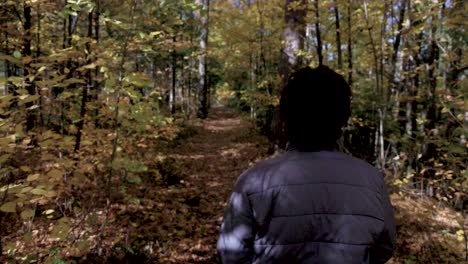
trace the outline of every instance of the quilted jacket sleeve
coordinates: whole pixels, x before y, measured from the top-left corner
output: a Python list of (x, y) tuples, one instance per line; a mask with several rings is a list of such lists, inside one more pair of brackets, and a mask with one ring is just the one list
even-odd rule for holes
[(396, 234), (396, 230), (393, 212), (392, 206), (390, 202), (390, 199), (385, 183), (383, 183), (382, 192), (382, 204), (384, 215), (384, 228), (377, 240), (376, 244), (371, 248), (370, 253), (370, 263), (374, 264), (378, 264), (387, 262), (392, 256), (395, 248)]
[(256, 231), (254, 219), (251, 206), (248, 197), (245, 193), (237, 192), (233, 192), (231, 196), (225, 213), (218, 240), (217, 247), (222, 263), (228, 264), (233, 263), (252, 263), (254, 256), (253, 245)]

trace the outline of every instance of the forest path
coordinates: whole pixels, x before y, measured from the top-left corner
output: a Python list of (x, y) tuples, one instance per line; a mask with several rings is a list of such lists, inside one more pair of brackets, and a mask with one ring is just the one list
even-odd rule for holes
[[(208, 264), (220, 263), (216, 252), (216, 242), (226, 202), (236, 179), (248, 167), (266, 157), (268, 141), (257, 133), (252, 123), (242, 118), (232, 110), (221, 106), (214, 106), (206, 120), (190, 120), (184, 128), (196, 132), (180, 140), (174, 145), (165, 147), (156, 145), (145, 152), (150, 170), (145, 174), (150, 180), (129, 191), (139, 200), (138, 204), (132, 205), (127, 202), (120, 204), (113, 204), (110, 215), (113, 220), (107, 227), (104, 236), (107, 259), (100, 263), (175, 263)], [(422, 199), (405, 195), (392, 194), (392, 199), (398, 231), (397, 247), (394, 257), (389, 263), (459, 263), (464, 257), (463, 244), (454, 237), (448, 237), (446, 233), (455, 234), (459, 229), (457, 219), (462, 215), (429, 199)], [(159, 177), (151, 173), (155, 169), (166, 175), (169, 186), (151, 180)], [(151, 168), (151, 164), (161, 164), (161, 159), (165, 160), (165, 168)]]
[[(264, 157), (267, 149), (267, 140), (254, 131), (253, 125), (231, 110), (221, 106), (214, 106), (211, 110), (209, 117), (205, 120), (198, 121), (193, 124), (198, 133), (185, 141), (179, 146), (165, 153), (174, 163), (183, 176), (183, 184), (159, 190), (153, 190), (156, 206), (162, 209), (160, 217), (162, 221), (157, 229), (158, 233), (168, 235), (159, 246), (158, 262), (167, 263), (216, 263), (216, 253), (215, 246), (219, 228), (227, 199), (237, 177), (246, 169), (255, 162)], [(155, 231), (151, 229), (147, 232)]]
[[(221, 106), (211, 108), (209, 119), (194, 122), (198, 133), (166, 154), (173, 160), (185, 176), (183, 185), (169, 188), (162, 188), (155, 197), (156, 200), (163, 198), (159, 206), (164, 208), (162, 217), (167, 220), (163, 225), (168, 235), (165, 242), (161, 243), (156, 263), (218, 263), (215, 245), (226, 202), (236, 179), (242, 172), (254, 163), (266, 157), (268, 144), (266, 139), (258, 135), (251, 123), (239, 117), (238, 113)], [(398, 229), (397, 249), (394, 257), (389, 263), (425, 263), (429, 260), (438, 259), (451, 263), (458, 263), (463, 256), (462, 244), (453, 239), (448, 239), (440, 230), (449, 230), (454, 233), (458, 230), (456, 217), (460, 215), (429, 200), (424, 200), (393, 194), (392, 197)], [(432, 248), (428, 251), (423, 249)]]

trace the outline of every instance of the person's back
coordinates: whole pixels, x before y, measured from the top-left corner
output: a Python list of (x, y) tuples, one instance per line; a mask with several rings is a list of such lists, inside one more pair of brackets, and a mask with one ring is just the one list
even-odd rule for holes
[[(348, 102), (337, 100), (335, 90), (330, 94), (319, 94), (323, 97), (334, 98), (343, 109), (333, 109), (319, 116), (313, 114), (316, 108), (323, 107), (318, 103), (311, 107), (304, 104), (308, 98), (314, 103), (317, 91), (312, 95), (297, 88), (311, 85), (306, 81), (315, 80), (316, 85), (327, 83), (339, 90), (343, 80), (334, 83), (337, 74), (325, 67), (313, 70), (307, 67), (292, 76), (282, 95), (281, 107), (291, 149), (275, 158), (258, 163), (240, 176), (233, 191), (224, 218), (218, 243), (218, 249), (223, 263), (384, 263), (392, 256), (395, 239), (395, 226), (389, 198), (382, 175), (373, 167), (365, 162), (334, 150), (334, 142), (340, 135), (341, 128), (349, 116), (349, 93), (345, 90), (342, 97), (348, 97)], [(326, 126), (322, 129), (316, 126), (316, 122)], [(301, 120), (305, 114), (312, 120)], [(305, 98), (303, 103), (301, 96)], [(330, 118), (335, 120), (324, 120)]]
[[(218, 247), (224, 257), (225, 263), (238, 263), (239, 256), (244, 254), (248, 263), (362, 263), (369, 259), (374, 263), (383, 262), (388, 259), (392, 252), (391, 231), (393, 223), (390, 206), (382, 177), (376, 169), (364, 162), (334, 151), (306, 152), (290, 151), (274, 159), (261, 162), (244, 173), (238, 180), (231, 199), (232, 207), (227, 213)], [(255, 234), (247, 235), (248, 226), (254, 226)], [(251, 252), (244, 251), (248, 243), (252, 243)], [(248, 238), (240, 243), (234, 242), (238, 238)], [(254, 219), (254, 223), (242, 221), (249, 218)]]

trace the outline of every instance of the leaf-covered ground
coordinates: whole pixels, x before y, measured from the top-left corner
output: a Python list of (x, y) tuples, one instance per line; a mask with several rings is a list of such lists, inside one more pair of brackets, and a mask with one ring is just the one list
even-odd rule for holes
[[(61, 240), (55, 239), (50, 235), (53, 230), (50, 221), (35, 225), (32, 231), (14, 224), (10, 227), (19, 228), (17, 233), (13, 232), (2, 241), (6, 244), (16, 244), (18, 256), (35, 255), (39, 263), (218, 263), (215, 247), (218, 230), (227, 198), (236, 179), (241, 172), (259, 160), (266, 158), (267, 140), (256, 133), (252, 125), (232, 111), (222, 107), (215, 107), (207, 120), (190, 123), (187, 135), (182, 137), (177, 141), (172, 141), (172, 146), (145, 145), (146, 165), (151, 168), (139, 184), (130, 185), (126, 191), (130, 198), (120, 197), (117, 193), (113, 198), (98, 204), (98, 209), (84, 217), (70, 219), (73, 234)], [(466, 243), (457, 234), (463, 224), (461, 215), (428, 199), (415, 198), (405, 195), (393, 194), (392, 198), (398, 224), (398, 248), (392, 263), (463, 263)], [(38, 243), (23, 243), (27, 236)], [(14, 262), (12, 258), (4, 262)], [(15, 259), (20, 264), (22, 259)]]

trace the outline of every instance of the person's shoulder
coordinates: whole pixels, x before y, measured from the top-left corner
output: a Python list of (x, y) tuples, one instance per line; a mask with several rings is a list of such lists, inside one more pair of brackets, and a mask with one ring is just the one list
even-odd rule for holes
[(368, 182), (374, 183), (372, 184), (375, 185), (379, 186), (384, 183), (384, 173), (375, 167), (375, 166), (364, 160), (345, 153), (340, 154), (342, 158), (345, 161), (349, 164), (346, 166), (350, 171), (350, 167), (354, 171), (360, 174), (358, 175), (365, 178), (366, 178)]
[(254, 164), (246, 170), (238, 177), (235, 188), (235, 191), (239, 192), (254, 193), (262, 190), (265, 186), (266, 179), (269, 175), (269, 171), (270, 172), (276, 169), (284, 163), (289, 157), (286, 152), (272, 157), (267, 158)]
[(338, 152), (342, 159), (347, 160), (347, 161), (355, 166), (377, 173), (380, 173), (378, 169), (374, 166), (368, 162), (364, 160), (342, 152)]

